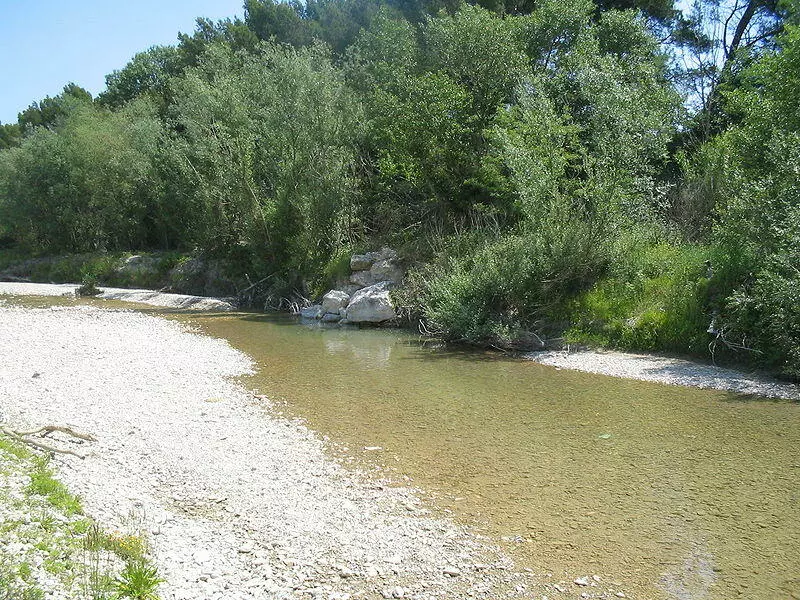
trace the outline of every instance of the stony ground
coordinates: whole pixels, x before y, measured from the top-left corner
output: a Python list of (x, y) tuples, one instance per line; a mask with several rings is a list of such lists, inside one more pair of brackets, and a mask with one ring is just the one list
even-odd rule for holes
[[(542, 597), (549, 589), (532, 581), (530, 573), (515, 573), (510, 562), (495, 549), (451, 521), (432, 516), (411, 489), (383, 484), (344, 468), (328, 456), (323, 442), (300, 423), (275, 416), (266, 399), (255, 398), (230, 378), (249, 372), (250, 360), (223, 341), (189, 332), (181, 324), (137, 313), (81, 306), (27, 309), (0, 303), (0, 411), (7, 427), (32, 427), (54, 422), (96, 435), (97, 442), (50, 441), (86, 455), (85, 459), (59, 454), (56, 460), (61, 479), (82, 498), (87, 513), (109, 529), (119, 529), (130, 514), (141, 514), (160, 573), (166, 580), (161, 589), (163, 599), (348, 598), (469, 598)], [(588, 597), (604, 596), (599, 587), (575, 586), (570, 592)]]
[[(159, 292), (152, 290), (115, 288), (101, 286), (97, 298), (144, 304), (161, 307), (188, 310), (223, 311), (233, 310), (235, 306), (231, 299), (216, 298)], [(76, 284), (59, 284), (12, 282), (0, 282), (0, 296), (26, 295), (31, 296), (60, 296), (75, 297), (80, 286)]]
[(560, 352), (549, 351), (529, 353), (526, 357), (537, 362), (556, 367), (644, 381), (652, 381), (668, 384), (731, 391), (737, 393), (795, 400), (800, 400), (800, 386), (779, 381), (759, 373), (748, 373), (673, 357), (627, 353), (611, 351), (594, 351)]

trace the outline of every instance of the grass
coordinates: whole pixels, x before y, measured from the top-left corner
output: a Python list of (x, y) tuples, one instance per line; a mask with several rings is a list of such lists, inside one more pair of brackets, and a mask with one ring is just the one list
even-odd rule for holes
[(700, 355), (706, 352), (709, 339), (706, 330), (710, 321), (709, 294), (710, 281), (706, 274), (705, 260), (709, 257), (709, 249), (702, 247), (659, 244), (635, 252), (591, 288), (575, 298), (568, 310), (572, 324), (566, 333), (567, 342), (642, 351), (661, 350)]
[[(0, 546), (0, 600), (40, 600), (53, 592), (71, 600), (158, 600), (157, 589), (161, 579), (150, 561), (143, 520), (129, 519), (136, 531), (108, 532), (85, 516), (79, 499), (57, 480), (46, 456), (41, 456), (0, 432), (0, 537), (11, 545)], [(49, 576), (47, 590), (40, 582), (44, 573), (55, 576), (59, 582), (55, 590)]]
[(30, 483), (26, 489), (26, 493), (44, 496), (53, 507), (66, 515), (70, 516), (83, 513), (79, 497), (70, 493), (66, 487), (54, 477), (53, 471), (49, 467), (49, 459), (46, 455), (33, 460), (33, 468), (30, 473)]

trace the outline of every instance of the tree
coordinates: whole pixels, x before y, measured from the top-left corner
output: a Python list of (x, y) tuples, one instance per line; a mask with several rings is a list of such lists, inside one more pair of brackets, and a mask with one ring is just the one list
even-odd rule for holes
[(158, 100), (164, 105), (167, 101), (165, 96), (169, 79), (179, 74), (184, 67), (177, 49), (171, 46), (154, 46), (145, 51), (138, 53), (120, 70), (115, 71), (106, 77), (106, 90), (98, 96), (98, 102), (112, 108), (119, 108), (135, 98), (146, 95)]
[(740, 73), (762, 54), (774, 48), (776, 38), (793, 12), (789, 5), (776, 0), (695, 0), (687, 17), (672, 38), (674, 57), (677, 66), (678, 82), (687, 96), (690, 107), (697, 111), (694, 123), (681, 142), (692, 148), (725, 129), (728, 122), (724, 106), (725, 90), (735, 89), (739, 84)]
[(17, 124), (4, 124), (0, 123), (0, 150), (12, 147), (18, 144), (21, 139), (21, 127)]
[(237, 257), (243, 262), (291, 275), (292, 279), (313, 275), (346, 240), (350, 205), (354, 191), (351, 176), (355, 138), (359, 129), (359, 110), (323, 46), (297, 50), (273, 44), (263, 44), (255, 54), (235, 53), (222, 43), (209, 46), (200, 63), (175, 82), (176, 101), (170, 123), (177, 133), (172, 142), (166, 164), (173, 176), (171, 196), (185, 199), (188, 229), (195, 244), (217, 254)]
[(36, 127), (44, 127), (53, 128), (71, 111), (78, 107), (92, 103), (92, 96), (87, 90), (73, 83), (69, 83), (63, 89), (62, 93), (53, 98), (47, 97), (40, 101), (32, 104), (19, 115), (18, 124), (24, 133)]

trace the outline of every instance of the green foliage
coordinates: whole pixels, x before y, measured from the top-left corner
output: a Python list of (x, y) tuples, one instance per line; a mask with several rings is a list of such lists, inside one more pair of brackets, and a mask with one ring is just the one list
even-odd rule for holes
[(114, 582), (114, 590), (116, 594), (116, 598), (136, 600), (160, 600), (157, 591), (158, 587), (164, 580), (159, 577), (156, 568), (143, 560), (134, 560), (127, 563), (123, 570)]
[(704, 355), (712, 338), (706, 331), (711, 320), (710, 296), (713, 285), (709, 280), (705, 261), (711, 257), (710, 249), (704, 247), (680, 246), (654, 240), (638, 240), (632, 237), (630, 242), (618, 249), (620, 258), (605, 278), (576, 299), (570, 311), (574, 323), (567, 333), (568, 340), (578, 343), (587, 343), (632, 350), (663, 350)]
[(20, 145), (0, 154), (0, 215), (20, 245), (31, 250), (75, 252), (148, 246), (154, 238), (167, 236), (167, 227), (156, 219), (154, 214), (159, 187), (150, 157), (157, 147), (160, 127), (145, 103), (138, 102), (115, 114), (89, 106), (75, 109), (58, 132), (38, 127)]
[(429, 20), (424, 30), (424, 40), (429, 70), (442, 72), (469, 91), (473, 112), (483, 125), (490, 120), (499, 106), (510, 101), (516, 86), (527, 72), (528, 63), (520, 30), (520, 20), (512, 18), (499, 19), (490, 12), (480, 8), (466, 5), (451, 17), (445, 16)]
[(30, 474), (30, 482), (27, 488), (27, 493), (45, 496), (51, 505), (67, 515), (82, 514), (82, 509), (79, 498), (71, 494), (61, 482), (54, 478), (53, 472), (49, 467), (49, 459), (44, 456), (35, 461), (34, 468)]
[(740, 122), (704, 145), (687, 166), (688, 181), (703, 192), (703, 203), (714, 206), (715, 223), (711, 234), (719, 259), (716, 306), (720, 312), (721, 346), (764, 366), (778, 369), (787, 375), (797, 377), (800, 372), (800, 341), (796, 303), (799, 276), (796, 267), (800, 249), (800, 175), (800, 122), (796, 109), (800, 96), (800, 28), (789, 27), (780, 40), (782, 51), (765, 57), (741, 75), (744, 85), (728, 94), (728, 107)]
[(195, 244), (211, 252), (250, 261), (267, 261), (274, 269), (291, 272), (300, 277), (315, 273), (348, 236), (346, 226), (353, 216), (351, 204), (354, 192), (350, 172), (354, 154), (354, 137), (358, 131), (358, 110), (324, 48), (317, 46), (296, 51), (266, 44), (256, 56), (235, 54), (223, 46), (211, 46), (202, 63), (173, 84), (180, 99), (174, 109), (174, 123), (183, 133), (174, 139), (166, 158), (174, 177), (170, 193), (188, 204), (184, 212), (191, 220), (184, 224)]
[(118, 108), (139, 97), (146, 95), (162, 103), (166, 102), (167, 89), (170, 78), (179, 74), (183, 67), (181, 57), (177, 48), (169, 46), (154, 46), (143, 52), (137, 53), (123, 69), (114, 71), (106, 77), (106, 90), (98, 96), (98, 102), (108, 106)]
[(757, 352), (756, 361), (765, 366), (777, 369), (783, 374), (796, 380), (800, 379), (800, 272), (798, 268), (800, 257), (800, 237), (796, 237), (792, 251), (778, 254), (772, 257), (754, 279), (734, 291), (727, 301), (725, 315), (730, 329), (725, 333), (731, 341)]
[(21, 127), (17, 124), (4, 124), (0, 123), (0, 150), (1, 150), (15, 146), (20, 142), (21, 136)]
[(77, 289), (76, 292), (77, 296), (86, 297), (97, 296), (103, 292), (97, 286), (97, 282), (96, 278), (89, 276), (83, 278), (82, 283)]
[(556, 215), (548, 223), (491, 241), (492, 235), (479, 239), (471, 252), (442, 258), (437, 266), (422, 274), (424, 281), (420, 301), (428, 328), (450, 339), (508, 345), (523, 337), (526, 330), (538, 330), (560, 318), (568, 301), (603, 275), (610, 263), (610, 250), (599, 229), (593, 223), (579, 220), (562, 220)]
[(73, 83), (69, 83), (63, 89), (62, 93), (53, 98), (47, 97), (40, 101), (32, 104), (19, 115), (18, 122), (20, 128), (25, 132), (29, 132), (38, 127), (54, 128), (74, 110), (92, 103), (92, 96), (88, 91)]
[[(312, 0), (306, 1), (246, 0), (244, 20), (199, 21), (176, 47), (152, 47), (112, 74), (97, 103), (77, 85), (31, 106), (16, 125), (0, 126), (0, 248), (12, 254), (92, 253), (92, 257), (32, 264), (34, 278), (159, 286), (179, 255), (154, 274), (122, 275), (118, 263), (125, 251), (174, 250), (225, 266), (227, 280), (269, 280), (257, 289), (279, 298), (292, 292), (321, 293), (345, 274), (350, 250), (391, 244), (410, 262), (419, 261), (411, 286), (397, 294), (406, 308), (449, 338), (511, 343), (527, 331), (568, 330), (573, 338), (630, 348), (705, 352), (712, 314), (721, 328), (711, 343), (796, 375), (798, 369), (795, 312), (800, 131), (796, 107), (800, 96), (800, 33), (790, 25), (774, 47), (770, 30), (764, 38), (752, 37), (763, 24), (791, 22), (792, 7), (747, 4), (736, 14), (748, 39), (730, 40), (724, 86), (716, 65), (706, 73), (718, 78), (704, 112), (716, 112), (718, 136), (701, 145), (685, 118), (668, 58), (669, 48), (691, 47), (701, 53), (713, 50), (714, 41), (698, 22), (679, 16), (670, 0), (541, 0), (484, 0), (467, 4), (456, 0)], [(188, 269), (175, 277), (207, 289), (205, 274)], [(713, 263), (713, 275), (703, 271), (705, 259)], [(746, 23), (747, 6), (759, 14)]]

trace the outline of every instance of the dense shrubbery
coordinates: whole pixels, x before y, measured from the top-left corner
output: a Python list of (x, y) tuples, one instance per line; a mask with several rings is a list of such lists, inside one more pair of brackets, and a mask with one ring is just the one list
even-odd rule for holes
[[(644, 14), (586, 0), (481, 3), (485, 8), (438, 0), (413, 4), (364, 0), (282, 4), (267, 0), (247, 0), (244, 21), (199, 22), (197, 31), (174, 47), (151, 47), (108, 78), (108, 88), (96, 101), (74, 84), (23, 112), (18, 124), (0, 126), (0, 246), (18, 254), (174, 250), (226, 261), (237, 278), (270, 278), (271, 293), (317, 293), (345, 273), (348, 252), (389, 243), (400, 250), (413, 272), (398, 300), (431, 329), (451, 339), (508, 345), (540, 334), (627, 348), (706, 354), (710, 347), (800, 376), (800, 175), (800, 78), (800, 33), (789, 25), (781, 38), (753, 36), (751, 44), (739, 40), (724, 63), (693, 74), (707, 99), (698, 114), (687, 120), (665, 50), (652, 33), (671, 28), (700, 47), (708, 38), (687, 36), (693, 24), (679, 19), (667, 3), (647, 3)], [(761, 24), (790, 22), (790, 9), (761, 11)], [(712, 74), (711, 89), (701, 79)]]

